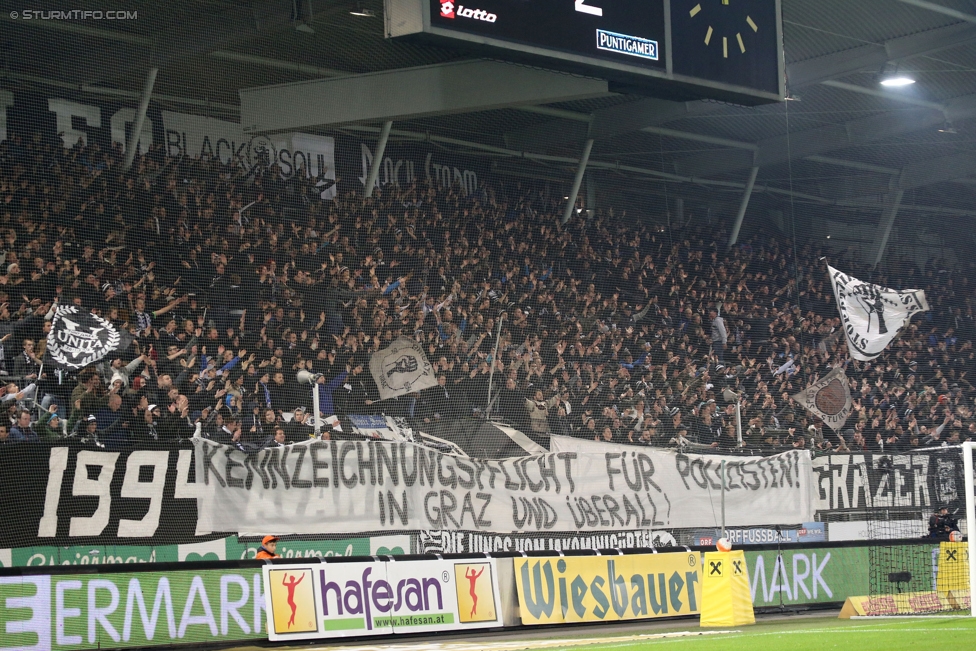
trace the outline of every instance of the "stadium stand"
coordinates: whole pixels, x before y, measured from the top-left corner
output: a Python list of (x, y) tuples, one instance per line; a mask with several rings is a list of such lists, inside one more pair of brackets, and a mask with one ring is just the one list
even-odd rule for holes
[[(123, 174), (120, 151), (16, 135), (0, 144), (0, 226), (4, 237), (0, 281), (0, 369), (10, 428), (0, 432), (2, 445), (28, 445), (43, 438), (78, 437), (112, 450), (203, 435), (247, 449), (308, 439), (312, 390), (296, 381), (299, 370), (316, 374), (323, 417), (380, 414), (407, 419), (417, 430), (434, 427), (450, 441), (450, 422), (492, 415), (544, 443), (548, 433), (630, 444), (737, 450), (734, 407), (721, 398), (727, 387), (743, 394), (744, 446), (749, 450), (793, 448), (887, 452), (970, 441), (976, 431), (973, 413), (973, 260), (954, 266), (935, 258), (922, 267), (891, 254), (874, 272), (851, 257), (842, 261), (846, 271), (881, 285), (924, 289), (931, 307), (875, 362), (850, 361), (820, 248), (762, 231), (726, 251), (724, 229), (697, 226), (660, 232), (647, 222), (601, 210), (560, 225), (563, 204), (541, 184), (492, 182), (472, 193), (430, 182), (385, 187), (368, 199), (351, 192), (326, 202), (305, 174), (283, 181), (274, 164), (248, 170), (211, 158), (168, 157), (156, 146)], [(121, 351), (75, 374), (58, 367), (44, 349), (55, 304), (76, 306), (110, 320), (124, 335)], [(438, 387), (383, 401), (369, 372), (369, 357), (402, 335), (421, 343), (437, 373)], [(788, 397), (831, 368), (847, 362), (855, 411), (838, 435), (814, 421)]]

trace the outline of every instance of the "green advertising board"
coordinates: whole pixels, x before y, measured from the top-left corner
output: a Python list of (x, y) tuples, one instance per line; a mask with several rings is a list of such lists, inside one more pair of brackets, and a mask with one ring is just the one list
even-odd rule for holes
[(0, 631), (7, 631), (0, 639), (0, 649), (29, 648), (39, 651), (131, 647), (244, 640), (264, 637), (265, 606), (260, 569), (241, 569), (60, 575), (0, 576)]
[[(868, 546), (803, 549), (790, 549), (762, 551), (745, 551), (749, 576), (749, 581), (755, 607), (784, 606), (824, 603), (843, 602), (848, 596), (870, 595), (870, 552)], [(912, 589), (932, 591), (936, 567), (938, 544), (901, 545), (900, 557), (913, 557), (912, 567), (930, 567), (932, 572), (916, 577)]]
[[(259, 541), (244, 541), (235, 536), (197, 543), (175, 545), (131, 546), (122, 545), (108, 546), (98, 545), (59, 547), (53, 546), (41, 546), (10, 549), (0, 549), (0, 568), (9, 567), (68, 565), (91, 565), (188, 561), (186, 562), (254, 559), (260, 545)], [(389, 535), (387, 536), (353, 537), (335, 540), (281, 540), (278, 544), (277, 552), (281, 557), (294, 559), (340, 556), (402, 555), (411, 553), (411, 537), (407, 535)]]
[(136, 563), (170, 562), (178, 560), (177, 545), (135, 546), (112, 546), (93, 545), (65, 547), (43, 546), (11, 549), (11, 567), (63, 565), (90, 565)]
[[(386, 555), (402, 555), (410, 552), (410, 536), (385, 536), (381, 537), (365, 537), (334, 540), (280, 540), (276, 551), (281, 557), (297, 559), (319, 557), (346, 556), (366, 556), (375, 554)], [(260, 545), (259, 541), (247, 542), (239, 541), (236, 537), (226, 538), (226, 560), (254, 559)]]

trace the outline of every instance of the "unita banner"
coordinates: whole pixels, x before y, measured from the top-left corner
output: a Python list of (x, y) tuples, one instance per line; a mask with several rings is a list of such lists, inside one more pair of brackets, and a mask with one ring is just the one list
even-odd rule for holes
[[(722, 499), (721, 458), (633, 448), (595, 453), (569, 451), (501, 460), (482, 460), (448, 455), (420, 445), (390, 442), (314, 441), (248, 453), (200, 438), (194, 439), (198, 509), (198, 534), (212, 531), (311, 534), (332, 531), (459, 530), (494, 532), (543, 531), (600, 531), (717, 526)], [(726, 513), (729, 522), (744, 526), (812, 520), (810, 487), (811, 457), (808, 451), (795, 451), (767, 458), (727, 458)]]

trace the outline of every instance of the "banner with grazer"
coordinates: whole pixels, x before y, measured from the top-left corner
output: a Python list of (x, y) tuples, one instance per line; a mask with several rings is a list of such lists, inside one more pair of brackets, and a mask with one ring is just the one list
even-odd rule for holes
[(936, 448), (928, 450), (896, 454), (873, 453), (859, 454), (835, 454), (820, 456), (813, 461), (814, 507), (816, 511), (838, 511), (874, 509), (919, 511), (929, 514), (936, 505), (946, 505), (952, 511), (965, 509), (964, 475), (960, 448)]
[(701, 553), (687, 552), (614, 556), (547, 558), (515, 558), (514, 565), (522, 623), (531, 625), (626, 620), (682, 616), (698, 614), (701, 597)]
[[(636, 448), (600, 453), (561, 452), (501, 460), (485, 460), (457, 457), (415, 444), (379, 441), (313, 441), (248, 453), (201, 438), (194, 439), (200, 532), (223, 531), (308, 534), (326, 531), (426, 530), (517, 531), (581, 531), (716, 526), (721, 502), (721, 458)], [(767, 458), (727, 458), (726, 512), (728, 521), (743, 526), (812, 520), (810, 490), (811, 457), (808, 451), (793, 451)]]

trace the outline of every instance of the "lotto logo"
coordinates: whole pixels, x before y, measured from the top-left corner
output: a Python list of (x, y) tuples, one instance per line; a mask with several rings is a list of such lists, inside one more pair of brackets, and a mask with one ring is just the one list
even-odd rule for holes
[(441, 4), (441, 17), (453, 19), (456, 17), (467, 18), (492, 23), (496, 22), (497, 15), (481, 9), (474, 9), (460, 5), (457, 6), (457, 10), (455, 13), (455, 4), (450, 0), (444, 0)]

